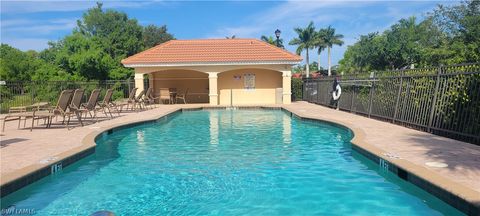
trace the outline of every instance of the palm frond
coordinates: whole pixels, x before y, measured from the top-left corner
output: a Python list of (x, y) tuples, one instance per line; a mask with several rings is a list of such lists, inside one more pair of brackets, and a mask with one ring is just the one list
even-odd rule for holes
[(296, 52), (297, 55), (301, 55), (301, 54), (305, 47), (302, 45), (301, 45), (297, 47)]
[(298, 45), (302, 43), (300, 39), (299, 38), (296, 38), (292, 39), (289, 43), (289, 45)]

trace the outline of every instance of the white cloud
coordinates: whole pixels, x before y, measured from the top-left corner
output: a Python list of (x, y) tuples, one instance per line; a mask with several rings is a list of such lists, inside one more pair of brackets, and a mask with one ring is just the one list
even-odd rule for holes
[(250, 24), (243, 26), (231, 27), (231, 26), (218, 29), (206, 37), (223, 37), (227, 35), (236, 35), (240, 37), (259, 37), (259, 34), (272, 30), (272, 26), (296, 26), (299, 22), (304, 24), (311, 20), (318, 23), (327, 23), (347, 18), (346, 16), (338, 13), (335, 14), (327, 11), (322, 11), (322, 9), (330, 8), (331, 9), (349, 5), (352, 7), (359, 5), (355, 3), (329, 1), (289, 1), (271, 9), (263, 12), (259, 14), (255, 14), (246, 18), (246, 23)]
[[(338, 32), (345, 35), (343, 47), (335, 46), (332, 51), (332, 63), (335, 64), (342, 58), (347, 46), (354, 44), (359, 36), (365, 34), (377, 31), (381, 32), (400, 19), (414, 15), (419, 16), (425, 11), (419, 11), (419, 8), (424, 8), (425, 5), (429, 5), (430, 9), (435, 6), (435, 2), (429, 1), (417, 1), (399, 2), (377, 1), (373, 0), (365, 1), (355, 1), (292, 1), (284, 2), (267, 10), (260, 13), (251, 15), (245, 18), (244, 25), (223, 27), (215, 30), (206, 36), (210, 38), (222, 38), (226, 36), (235, 35), (238, 37), (258, 38), (262, 35), (273, 35), (273, 31), (278, 28), (282, 31), (282, 37), (286, 46), (289, 51), (294, 52), (296, 48), (288, 45), (288, 41), (297, 36), (292, 28), (305, 26), (312, 20), (318, 28), (325, 27), (331, 24)], [(326, 50), (321, 55), (322, 65), (326, 65), (327, 59)], [(314, 60), (318, 59), (317, 52), (312, 50), (310, 59)]]
[(1, 43), (5, 43), (10, 45), (23, 51), (32, 50), (40, 51), (46, 48), (48, 48), (48, 42), (50, 41), (49, 39), (35, 38), (23, 38), (15, 39), (17, 38), (8, 39), (2, 38), (2, 39)]
[(0, 28), (2, 28), (2, 29), (14, 26), (25, 25), (31, 24), (32, 22), (32, 20), (26, 19), (19, 19), (3, 20), (3, 18), (0, 22)]
[(0, 24), (2, 32), (7, 32), (11, 35), (26, 34), (24, 33), (46, 35), (59, 31), (72, 30), (76, 25), (76, 19), (57, 19), (45, 20), (23, 19), (15, 19), (11, 20), (2, 20), (1, 24)]
[(69, 19), (62, 18), (58, 19), (51, 19), (47, 20), (37, 19), (19, 19), (1, 20), (0, 24), (1, 34), (1, 43), (5, 43), (22, 50), (34, 50), (39, 51), (48, 47), (48, 41), (52, 40), (53, 35), (56, 39), (58, 36), (58, 32), (62, 32), (69, 33), (76, 25), (76, 18), (71, 18)]
[[(374, 2), (328, 1), (288, 1), (259, 14), (255, 14), (246, 18), (246, 25), (231, 27), (231, 26), (218, 29), (206, 36), (209, 38), (224, 38), (225, 36), (236, 35), (237, 37), (258, 38), (262, 35), (273, 35), (273, 31), (278, 28), (282, 30), (282, 37), (288, 51), (295, 52), (296, 48), (287, 44), (290, 39), (296, 36), (292, 28), (305, 26), (312, 20), (317, 26), (325, 27), (332, 23), (341, 21), (345, 22), (352, 18), (348, 15), (337, 11), (339, 9), (365, 7)], [(335, 63), (339, 60), (338, 53), (344, 54), (345, 47), (337, 48), (332, 52), (336, 54), (331, 62)], [(318, 57), (317, 52), (312, 50), (310, 57), (311, 61), (317, 61)], [(322, 65), (325, 65), (327, 58), (322, 55)]]
[[(96, 1), (76, 1), (54, 0), (44, 1), (46, 0), (22, 1), (9, 0), (5, 1), (1, 1), (1, 13), (16, 13), (14, 14), (24, 13), (54, 12), (82, 11), (93, 7), (96, 5)], [(121, 8), (142, 7), (147, 6), (154, 3), (158, 3), (160, 1), (128, 1), (109, 0), (105, 1), (102, 1), (104, 8)]]

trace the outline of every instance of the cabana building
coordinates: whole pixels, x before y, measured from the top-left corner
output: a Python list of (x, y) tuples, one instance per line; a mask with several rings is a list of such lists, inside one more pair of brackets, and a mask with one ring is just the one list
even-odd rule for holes
[[(291, 104), (291, 66), (301, 62), (302, 58), (285, 50), (256, 39), (200, 39), (198, 40), (172, 40), (159, 45), (122, 60), (122, 65), (135, 69), (135, 86), (140, 90), (145, 89), (147, 84), (153, 88), (154, 96), (159, 95), (159, 88), (174, 88), (181, 92), (187, 92), (187, 103), (208, 103), (212, 105), (244, 105), (267, 104)], [(148, 78), (148, 82), (143, 81)]]

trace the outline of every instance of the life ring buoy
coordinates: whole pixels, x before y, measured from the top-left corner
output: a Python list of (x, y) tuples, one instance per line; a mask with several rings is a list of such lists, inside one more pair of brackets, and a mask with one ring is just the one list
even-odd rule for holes
[(334, 101), (335, 99), (335, 101), (339, 99), (341, 94), (341, 88), (339, 84), (337, 84), (336, 89), (335, 91), (332, 91), (332, 97)]

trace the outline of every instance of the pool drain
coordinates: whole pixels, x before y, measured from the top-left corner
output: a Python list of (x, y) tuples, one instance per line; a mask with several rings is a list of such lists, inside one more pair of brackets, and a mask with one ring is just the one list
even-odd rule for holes
[(448, 167), (448, 164), (441, 162), (426, 162), (425, 165), (431, 167), (439, 168), (443, 168)]
[(401, 157), (395, 154), (391, 153), (383, 153), (383, 155), (391, 159), (401, 159)]
[(51, 162), (57, 160), (57, 157), (50, 157), (43, 159), (38, 162), (41, 164), (46, 164)]

